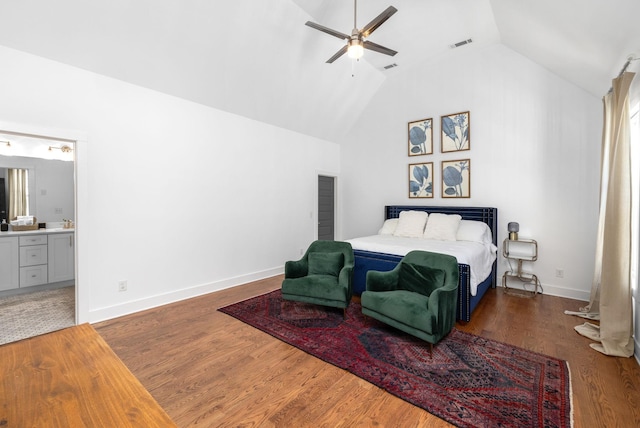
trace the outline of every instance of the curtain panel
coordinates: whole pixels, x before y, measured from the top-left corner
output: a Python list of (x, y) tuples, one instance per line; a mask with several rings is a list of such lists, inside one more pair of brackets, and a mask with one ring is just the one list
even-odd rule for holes
[(600, 319), (600, 325), (589, 323), (574, 327), (577, 332), (598, 342), (590, 344), (592, 348), (607, 355), (629, 357), (633, 355), (634, 348), (633, 337), (633, 319), (631, 277), (631, 210), (632, 204), (631, 181), (629, 94), (629, 89), (635, 74), (626, 72), (613, 81), (612, 91), (603, 97), (604, 119), (601, 164), (600, 208), (597, 238), (595, 267), (589, 305), (581, 310), (585, 318)]

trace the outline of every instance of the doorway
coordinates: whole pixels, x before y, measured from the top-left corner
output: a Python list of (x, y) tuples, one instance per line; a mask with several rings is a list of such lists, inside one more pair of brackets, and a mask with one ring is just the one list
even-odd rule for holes
[[(17, 340), (78, 324), (78, 293), (76, 232), (72, 220), (77, 219), (76, 164), (77, 141), (72, 134), (70, 138), (58, 137), (62, 133), (12, 124), (0, 123), (0, 139), (3, 143), (0, 152), (1, 172), (13, 168), (23, 168), (29, 173), (29, 187), (25, 195), (29, 208), (27, 215), (33, 215), (33, 230), (29, 235), (33, 240), (28, 240), (10, 225), (10, 233), (0, 236), (13, 246), (9, 251), (18, 253), (16, 265), (20, 273), (19, 280), (6, 282), (1, 295), (6, 307), (16, 308), (12, 311), (3, 311), (11, 327), (3, 336), (3, 340)], [(31, 253), (40, 255), (35, 261), (26, 257)], [(12, 197), (3, 186), (6, 202)], [(16, 266), (12, 262), (11, 271)]]
[(319, 175), (318, 178), (318, 226), (317, 230), (318, 240), (335, 240), (335, 177)]

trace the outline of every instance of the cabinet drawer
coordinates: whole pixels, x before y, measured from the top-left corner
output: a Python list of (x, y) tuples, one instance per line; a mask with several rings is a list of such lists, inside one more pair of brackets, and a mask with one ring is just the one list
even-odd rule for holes
[(28, 246), (20, 247), (20, 256), (19, 258), (21, 267), (31, 266), (43, 264), (46, 264), (48, 259), (47, 255), (48, 251), (48, 245), (32, 245)]
[(47, 235), (32, 235), (30, 236), (20, 236), (19, 239), (19, 245), (22, 246), (39, 245), (43, 244), (47, 244)]
[(20, 287), (25, 287), (39, 285), (48, 283), (47, 277), (47, 273), (48, 269), (46, 264), (42, 265), (25, 267), (20, 268)]

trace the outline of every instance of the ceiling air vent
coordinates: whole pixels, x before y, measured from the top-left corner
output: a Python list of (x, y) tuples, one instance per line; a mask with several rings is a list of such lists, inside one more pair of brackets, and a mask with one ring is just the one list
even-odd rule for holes
[(451, 45), (450, 46), (451, 49), (457, 48), (468, 44), (472, 43), (472, 39), (470, 38)]
[(383, 67), (386, 70), (399, 66), (395, 63), (393, 63)]

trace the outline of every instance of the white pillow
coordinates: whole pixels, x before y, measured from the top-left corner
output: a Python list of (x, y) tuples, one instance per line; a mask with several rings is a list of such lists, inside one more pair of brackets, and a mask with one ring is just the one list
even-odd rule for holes
[(397, 218), (390, 218), (392, 219), (388, 219), (384, 222), (382, 227), (378, 232), (379, 235), (393, 235), (393, 234), (396, 229), (399, 219)]
[(457, 232), (461, 221), (461, 216), (456, 214), (449, 215), (440, 213), (431, 213), (429, 217), (423, 236), (426, 239), (448, 241), (455, 241)]
[(456, 241), (465, 241), (478, 242), (484, 244), (492, 244), (492, 236), (490, 228), (486, 223), (479, 221), (465, 220), (461, 220), (456, 236)]
[(426, 222), (427, 224), (428, 213), (421, 211), (401, 211), (399, 215), (399, 220), (396, 228), (393, 234), (394, 236), (409, 237), (422, 237)]

